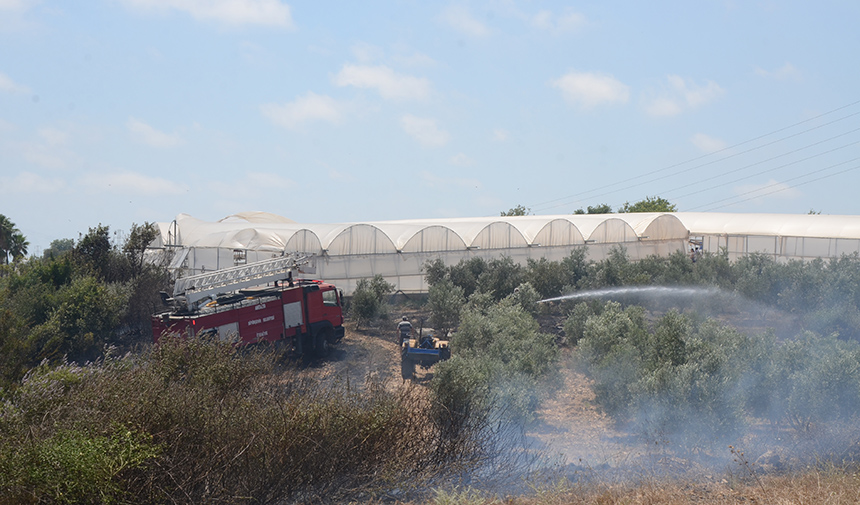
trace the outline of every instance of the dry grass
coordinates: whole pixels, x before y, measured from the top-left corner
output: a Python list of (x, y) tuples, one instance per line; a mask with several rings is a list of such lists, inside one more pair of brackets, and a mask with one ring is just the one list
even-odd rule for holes
[(652, 481), (636, 484), (618, 484), (596, 483), (580, 485), (565, 482), (545, 488), (536, 488), (531, 495), (500, 497), (470, 488), (437, 491), (432, 499), (424, 503), (435, 505), (681, 505), (685, 504), (710, 505), (760, 504), (765, 505), (843, 505), (860, 503), (860, 474), (847, 470), (831, 468), (827, 469), (810, 470), (799, 474), (765, 477), (760, 481), (730, 482), (724, 478), (719, 481), (674, 480), (670, 479)]
[(763, 504), (783, 505), (794, 504), (820, 504), (835, 505), (860, 503), (860, 475), (851, 471), (831, 470), (811, 470), (802, 474), (764, 477), (760, 482), (730, 482), (724, 479), (720, 482), (674, 481), (658, 481), (635, 485), (594, 485), (530, 497), (509, 498), (498, 502), (521, 505), (664, 505), (696, 504), (702, 505)]

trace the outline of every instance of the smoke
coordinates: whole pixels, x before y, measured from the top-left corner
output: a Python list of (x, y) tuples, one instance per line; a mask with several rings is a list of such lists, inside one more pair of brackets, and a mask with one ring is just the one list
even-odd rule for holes
[[(529, 430), (532, 437), (543, 442), (548, 455), (556, 454), (564, 463), (559, 467), (568, 479), (594, 478), (597, 473), (615, 478), (688, 474), (715, 474), (743, 465), (746, 470), (761, 473), (787, 471), (811, 464), (856, 462), (860, 451), (860, 347), (857, 343), (802, 331), (797, 325), (798, 317), (715, 288), (642, 286), (585, 291), (540, 301), (570, 309), (573, 301), (610, 300), (647, 308), (651, 322), (644, 335), (611, 335), (611, 323), (624, 315), (620, 309), (589, 317), (590, 331), (575, 352), (576, 357), (562, 373), (566, 380), (558, 396), (542, 414), (543, 423)], [(681, 330), (666, 323), (666, 313), (683, 314)], [(683, 359), (672, 362), (665, 349), (683, 349)], [(599, 333), (602, 346), (612, 345), (599, 352), (594, 350)]]

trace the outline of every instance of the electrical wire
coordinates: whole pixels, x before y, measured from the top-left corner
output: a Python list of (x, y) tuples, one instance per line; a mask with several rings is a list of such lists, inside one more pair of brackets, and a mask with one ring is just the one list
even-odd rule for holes
[[(720, 184), (712, 185), (707, 188), (676, 196), (675, 199), (680, 199), (748, 179), (794, 165), (820, 157), (855, 145), (860, 144), (860, 139), (853, 142), (797, 160), (768, 169)], [(809, 147), (831, 140), (837, 137), (835, 137), (780, 155), (735, 169), (720, 175), (708, 178), (660, 193), (670, 195), (674, 191), (717, 179), (721, 179), (726, 175), (733, 173), (783, 157), (787, 155), (792, 154)], [(860, 127), (858, 129), (853, 131), (860, 131)]]
[[(832, 114), (859, 104), (860, 100), (858, 100), (818, 115), (793, 124), (713, 152), (656, 170), (637, 176), (582, 192), (530, 205), (529, 207), (536, 210), (544, 210), (569, 205), (579, 197), (623, 184), (627, 182), (639, 180), (657, 174), (734, 149), (771, 136)], [(855, 116), (860, 115), (860, 112), (855, 112), (842, 117), (752, 148), (704, 163), (643, 182), (623, 187), (591, 197), (598, 198), (628, 189), (634, 188), (646, 183), (651, 183), (671, 177), (758, 150), (818, 129), (825, 127)], [(557, 202), (562, 202), (555, 205), (548, 205)]]
[[(785, 181), (774, 183), (730, 197), (722, 199), (700, 206), (690, 209), (690, 211), (706, 208), (704, 211), (709, 211), (738, 204), (772, 194), (788, 190), (811, 183), (849, 172), (860, 168), (860, 164), (847, 169), (793, 185), (786, 186), (786, 182), (804, 178), (810, 175), (828, 170), (835, 167), (856, 161), (860, 158), (850, 160), (838, 163), (825, 168), (821, 169), (788, 179)], [(758, 194), (753, 197), (717, 206), (712, 206), (714, 204), (759, 192), (770, 187), (780, 187), (774, 191)]]

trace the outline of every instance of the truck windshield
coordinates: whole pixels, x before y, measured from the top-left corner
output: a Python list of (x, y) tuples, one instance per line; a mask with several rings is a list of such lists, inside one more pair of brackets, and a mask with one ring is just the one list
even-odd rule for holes
[(324, 305), (331, 306), (337, 306), (337, 295), (335, 289), (330, 289), (322, 293)]

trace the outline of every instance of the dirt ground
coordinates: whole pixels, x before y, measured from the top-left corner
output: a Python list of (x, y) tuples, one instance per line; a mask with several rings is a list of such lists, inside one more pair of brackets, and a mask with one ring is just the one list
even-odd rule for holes
[[(738, 468), (737, 458), (727, 446), (717, 454), (680, 455), (670, 447), (662, 444), (647, 443), (628, 432), (615, 426), (612, 420), (597, 407), (591, 381), (575, 369), (570, 349), (563, 349), (555, 392), (542, 403), (537, 413), (537, 421), (526, 429), (525, 439), (534, 451), (543, 454), (548, 462), (553, 462), (567, 474), (579, 474), (598, 471), (603, 474), (687, 475), (719, 482), (727, 469)], [(369, 378), (395, 389), (404, 383), (400, 373), (400, 359), (396, 326), (401, 315), (407, 315), (413, 323), (415, 334), (421, 329), (421, 322), (429, 319), (428, 314), (419, 310), (398, 307), (396, 315), (385, 324), (368, 328), (356, 328), (354, 323), (347, 321), (345, 338), (336, 346), (329, 357), (311, 365), (323, 380), (347, 380), (356, 387), (362, 387)], [(797, 448), (798, 441), (790, 441), (785, 429), (762, 424), (752, 427), (743, 444), (746, 450), (746, 462), (755, 465), (762, 473), (778, 468), (787, 462), (769, 444), (774, 442)], [(425, 370), (418, 367), (412, 383), (425, 387), (433, 377), (433, 369)], [(558, 333), (560, 320), (549, 317), (540, 317), (541, 332)], [(424, 332), (432, 330), (424, 325)]]
[[(553, 396), (545, 401), (538, 412), (538, 420), (526, 433), (529, 442), (540, 448), (549, 458), (577, 465), (601, 467), (622, 465), (632, 457), (630, 436), (613, 428), (612, 421), (593, 404), (594, 396), (589, 379), (573, 369), (568, 356), (562, 359), (560, 376), (562, 382)], [(392, 389), (403, 383), (400, 373), (400, 357), (395, 327), (396, 319), (389, 324), (390, 331), (384, 327), (356, 329), (354, 323), (347, 323), (345, 337), (334, 349), (328, 358), (312, 365), (325, 380), (346, 380), (359, 387), (369, 378), (387, 383)], [(433, 376), (433, 369), (423, 370), (418, 366), (413, 383), (426, 386)], [(415, 327), (415, 332), (419, 332), (419, 319), (427, 316), (417, 311), (407, 312)], [(552, 331), (556, 323), (548, 319), (541, 322), (547, 327), (543, 331)]]

